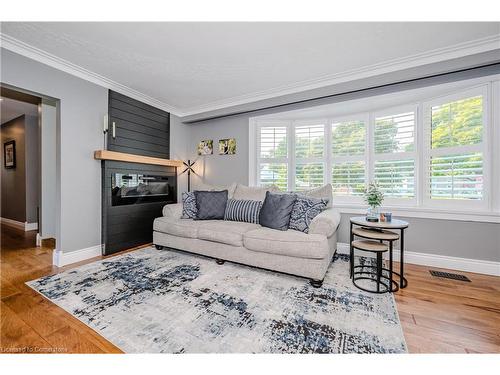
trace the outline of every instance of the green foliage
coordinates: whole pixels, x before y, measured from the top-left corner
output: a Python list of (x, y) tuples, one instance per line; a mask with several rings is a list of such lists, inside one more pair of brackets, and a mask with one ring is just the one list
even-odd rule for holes
[(447, 147), (462, 145), (470, 145), (482, 142), (482, 96), (457, 101), (438, 106), (432, 108), (432, 149)]
[(365, 198), (364, 196), (365, 201), (370, 207), (375, 208), (381, 206), (382, 203), (384, 199), (384, 195), (382, 191), (381, 191), (376, 183), (370, 183), (367, 188), (365, 192)]

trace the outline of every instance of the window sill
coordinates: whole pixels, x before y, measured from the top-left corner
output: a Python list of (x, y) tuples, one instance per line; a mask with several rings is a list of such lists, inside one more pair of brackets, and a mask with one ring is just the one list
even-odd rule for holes
[[(446, 220), (475, 222), (494, 223), (500, 223), (500, 212), (490, 212), (449, 210), (429, 208), (392, 206), (383, 206), (382, 211), (387, 211), (392, 212), (393, 216), (400, 217)], [(359, 214), (364, 215), (368, 208), (364, 205), (349, 204), (343, 203), (335, 204), (335, 201), (333, 207), (343, 214)]]

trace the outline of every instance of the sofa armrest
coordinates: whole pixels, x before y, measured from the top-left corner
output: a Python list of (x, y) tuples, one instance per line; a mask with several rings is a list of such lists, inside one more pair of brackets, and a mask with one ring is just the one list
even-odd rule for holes
[(337, 230), (340, 223), (340, 215), (337, 211), (332, 208), (328, 208), (316, 216), (312, 221), (309, 227), (309, 234), (322, 234), (327, 237), (331, 237)]
[(182, 203), (178, 203), (174, 204), (169, 204), (164, 206), (162, 212), (164, 217), (169, 217), (177, 219), (181, 218), (183, 206)]

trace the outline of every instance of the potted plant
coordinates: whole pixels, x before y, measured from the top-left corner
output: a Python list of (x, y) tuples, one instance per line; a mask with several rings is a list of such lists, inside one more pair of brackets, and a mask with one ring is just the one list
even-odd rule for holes
[(376, 183), (370, 183), (365, 191), (365, 197), (364, 195), (365, 202), (369, 205), (369, 209), (367, 215), (367, 221), (378, 221), (379, 215), (379, 208), (383, 202), (384, 196), (383, 192), (381, 191)]

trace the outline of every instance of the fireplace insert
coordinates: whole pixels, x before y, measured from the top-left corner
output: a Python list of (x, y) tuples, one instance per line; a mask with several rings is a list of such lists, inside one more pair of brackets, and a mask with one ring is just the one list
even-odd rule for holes
[(111, 199), (112, 206), (117, 206), (155, 202), (176, 203), (176, 175), (172, 176), (132, 173), (113, 173), (111, 176), (112, 180), (111, 187), (112, 192)]

